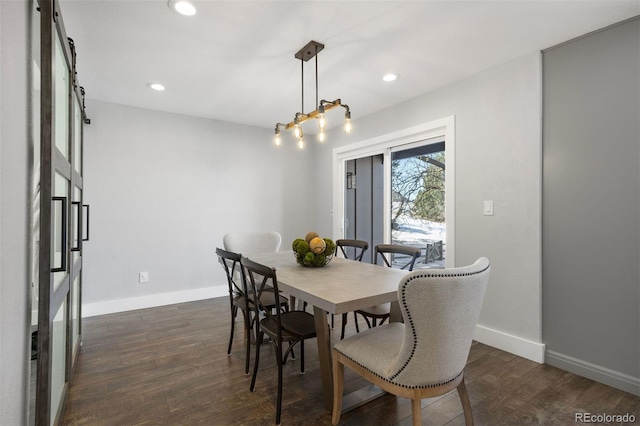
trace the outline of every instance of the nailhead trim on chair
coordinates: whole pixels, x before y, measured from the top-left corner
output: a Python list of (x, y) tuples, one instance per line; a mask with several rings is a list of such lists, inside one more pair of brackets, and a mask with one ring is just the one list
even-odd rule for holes
[(456, 380), (462, 373), (463, 375), (464, 370), (459, 373), (453, 378), (443, 382), (426, 385), (415, 386), (411, 386), (399, 383), (393, 381), (388, 378), (382, 376), (359, 363), (355, 360), (348, 356), (344, 354), (342, 354), (353, 362), (359, 365), (370, 373), (383, 380), (397, 386), (409, 389), (418, 389), (433, 388), (445, 385)]
[[(452, 274), (442, 273), (443, 274), (435, 273), (423, 272), (412, 277), (406, 282), (402, 288), (402, 298), (401, 302), (404, 308), (404, 312), (407, 314), (407, 318), (410, 324), (413, 337), (413, 345), (410, 356), (400, 369), (390, 377), (391, 380), (395, 379), (408, 365), (414, 356), (417, 344), (417, 337), (414, 324), (406, 302), (406, 289), (408, 285), (412, 280), (420, 278), (439, 277), (454, 277), (469, 276), (482, 273), (490, 267), (488, 265), (485, 269), (468, 273), (456, 273)], [(435, 270), (431, 272), (436, 272)]]

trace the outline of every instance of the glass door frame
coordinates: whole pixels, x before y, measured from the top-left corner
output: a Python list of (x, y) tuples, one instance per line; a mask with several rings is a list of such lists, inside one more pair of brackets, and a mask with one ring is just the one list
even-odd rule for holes
[(345, 197), (346, 161), (364, 157), (382, 154), (384, 163), (383, 228), (385, 243), (391, 243), (391, 152), (402, 146), (412, 147), (411, 145), (427, 139), (443, 138), (445, 142), (445, 218), (447, 226), (446, 240), (447, 256), (445, 263), (445, 267), (455, 267), (455, 116), (451, 115), (443, 118), (341, 147), (333, 149), (333, 222), (332, 231), (334, 239), (344, 238), (345, 220)]
[[(35, 0), (40, 18), (40, 182), (40, 202), (38, 266), (38, 322), (35, 425), (60, 424), (80, 344), (81, 304), (81, 282), (74, 291), (73, 283), (75, 278), (81, 279), (82, 261), (81, 253), (82, 229), (82, 124), (86, 119), (84, 111), (83, 92), (77, 83), (75, 65), (75, 49), (66, 34), (59, 5), (57, 0)], [(66, 108), (66, 116), (58, 117), (60, 104)], [(59, 194), (56, 183), (64, 185), (64, 195)], [(77, 328), (70, 323), (74, 315), (78, 318)], [(76, 132), (76, 121), (80, 120), (80, 131)], [(80, 108), (79, 119), (74, 113), (76, 107)], [(65, 152), (61, 152), (58, 145), (61, 140)], [(79, 196), (74, 198), (76, 187), (80, 190)], [(61, 68), (66, 75), (55, 75)], [(54, 207), (55, 202), (61, 202), (59, 208)], [(54, 258), (58, 249), (60, 254), (59, 258)], [(57, 63), (61, 58), (64, 62), (61, 66)], [(65, 128), (59, 133), (61, 122)], [(63, 94), (64, 98), (59, 98), (59, 93)], [(77, 164), (74, 157), (79, 157)]]

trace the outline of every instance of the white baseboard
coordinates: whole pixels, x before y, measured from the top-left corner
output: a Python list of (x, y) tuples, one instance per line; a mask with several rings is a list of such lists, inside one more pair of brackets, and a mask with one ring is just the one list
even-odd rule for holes
[(635, 395), (640, 396), (640, 378), (632, 376), (609, 369), (566, 355), (553, 351), (546, 351), (546, 363), (550, 365), (593, 380), (613, 387)]
[(181, 291), (157, 294), (121, 299), (112, 300), (101, 302), (82, 304), (82, 317), (89, 317), (133, 310), (142, 309), (173, 304), (219, 297), (228, 295), (228, 288), (225, 286), (217, 286)]
[(538, 342), (528, 340), (480, 325), (477, 325), (474, 335), (474, 340), (505, 351), (541, 364), (545, 362), (545, 344)]

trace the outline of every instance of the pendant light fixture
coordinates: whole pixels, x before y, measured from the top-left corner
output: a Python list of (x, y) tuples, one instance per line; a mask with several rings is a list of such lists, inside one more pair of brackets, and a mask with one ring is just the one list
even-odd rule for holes
[[(301, 125), (309, 119), (318, 119), (318, 129), (317, 138), (319, 142), (324, 142), (326, 138), (326, 131), (327, 123), (325, 115), (326, 112), (337, 107), (342, 107), (346, 109), (345, 114), (344, 129), (345, 133), (350, 133), (352, 129), (350, 110), (348, 105), (342, 103), (341, 99), (337, 99), (333, 101), (321, 100), (318, 103), (318, 61), (317, 54), (324, 49), (324, 45), (315, 41), (311, 41), (295, 54), (295, 58), (301, 60), (301, 79), (302, 83), (301, 98), (301, 111), (295, 114), (293, 121), (286, 123), (276, 123), (275, 130), (274, 143), (277, 147), (282, 144), (281, 133), (281, 129), (288, 130), (293, 130), (293, 134), (300, 149), (304, 149), (304, 133)], [(308, 113), (304, 113), (304, 63), (315, 57), (315, 66), (316, 96), (315, 101), (316, 109)]]

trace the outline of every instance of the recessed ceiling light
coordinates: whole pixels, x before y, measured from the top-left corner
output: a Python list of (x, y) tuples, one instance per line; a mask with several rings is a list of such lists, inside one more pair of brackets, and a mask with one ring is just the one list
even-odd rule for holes
[(183, 15), (190, 16), (195, 14), (196, 10), (195, 6), (191, 0), (169, 0), (168, 4), (171, 9)]
[(162, 84), (156, 83), (148, 83), (147, 86), (152, 89), (158, 91), (164, 91), (165, 89), (165, 88)]
[(396, 80), (400, 77), (399, 76), (398, 74), (388, 73), (389, 74), (385, 74), (382, 79), (386, 82), (391, 82)]

